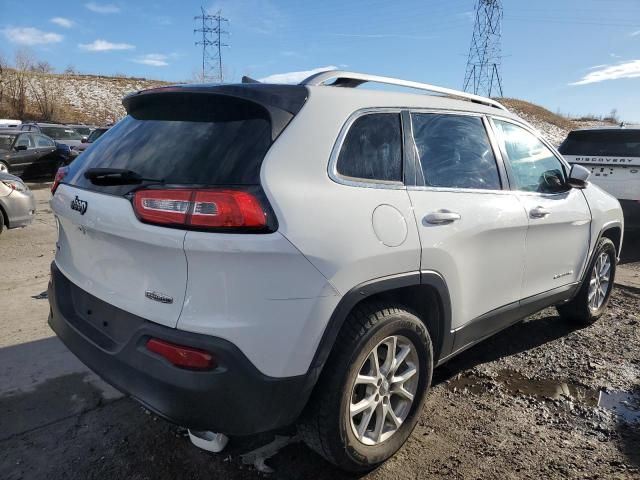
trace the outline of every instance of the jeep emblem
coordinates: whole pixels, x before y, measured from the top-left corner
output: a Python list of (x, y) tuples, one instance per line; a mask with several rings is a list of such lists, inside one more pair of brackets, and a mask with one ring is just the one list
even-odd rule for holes
[(82, 200), (79, 199), (77, 195), (76, 195), (74, 200), (72, 200), (70, 206), (72, 210), (76, 210), (77, 211), (82, 215), (84, 215), (87, 210), (88, 205), (86, 201)]

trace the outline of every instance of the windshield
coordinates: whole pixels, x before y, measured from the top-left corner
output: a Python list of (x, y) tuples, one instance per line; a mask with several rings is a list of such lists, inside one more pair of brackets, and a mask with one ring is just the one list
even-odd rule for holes
[(42, 133), (56, 140), (81, 140), (81, 135), (77, 133), (74, 129), (70, 128), (62, 127), (41, 127)]
[(68, 176), (68, 183), (87, 189), (122, 195), (131, 191), (132, 185), (102, 186), (94, 185), (82, 175), (87, 168), (114, 168), (131, 170), (145, 178), (163, 179), (166, 183), (188, 185), (259, 185), (260, 165), (271, 144), (271, 124), (268, 112), (253, 102), (226, 96), (208, 95), (161, 95), (157, 100), (136, 109), (101, 136), (82, 156), (72, 163)]
[(7, 134), (0, 134), (0, 150), (9, 150), (14, 141), (15, 135)]
[(88, 143), (92, 143), (105, 133), (108, 129), (97, 129), (90, 133), (87, 141)]
[(621, 130), (613, 130), (575, 131), (570, 133), (558, 150), (564, 155), (623, 157), (640, 157), (640, 130)]

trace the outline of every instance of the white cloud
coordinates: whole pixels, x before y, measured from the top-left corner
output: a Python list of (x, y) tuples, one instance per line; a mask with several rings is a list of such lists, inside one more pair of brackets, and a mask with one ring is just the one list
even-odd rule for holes
[(571, 85), (583, 85), (618, 79), (631, 78), (640, 78), (640, 59), (621, 63), (614, 65), (606, 65), (599, 69), (590, 72), (578, 81), (568, 84)]
[(638, 31), (635, 31), (631, 33), (630, 32), (630, 36), (634, 37), (636, 36), (640, 36), (640, 30), (636, 30)]
[(120, 12), (120, 8), (113, 4), (107, 4), (94, 2), (90, 2), (85, 4), (86, 8), (96, 13), (105, 14), (116, 13)]
[(330, 65), (331, 66), (321, 67), (305, 71), (298, 71), (276, 74), (271, 75), (263, 78), (258, 81), (268, 83), (284, 83), (291, 84), (300, 83), (300, 82), (313, 74), (328, 70), (335, 70), (338, 68), (336, 66)]
[(75, 23), (71, 20), (66, 18), (60, 17), (54, 17), (50, 19), (50, 22), (64, 28), (71, 28), (74, 24)]
[(124, 50), (128, 50), (136, 48), (133, 45), (125, 43), (113, 43), (102, 39), (98, 39), (93, 42), (86, 44), (81, 44), (77, 45), (83, 50), (97, 52), (101, 51)]
[(168, 61), (167, 63), (168, 56), (163, 54), (147, 54), (140, 57), (136, 58), (132, 60), (133, 62), (151, 66), (160, 67), (169, 65)]
[(31, 46), (55, 43), (58, 43), (62, 41), (64, 37), (60, 34), (48, 32), (44, 32), (38, 29), (30, 27), (10, 27), (2, 30), (2, 32), (7, 39), (12, 43), (23, 45)]

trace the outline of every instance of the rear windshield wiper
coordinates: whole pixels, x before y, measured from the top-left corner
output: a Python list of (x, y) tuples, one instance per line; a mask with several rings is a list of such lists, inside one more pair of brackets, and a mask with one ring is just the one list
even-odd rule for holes
[(142, 177), (141, 175), (131, 170), (126, 169), (108, 168), (89, 168), (84, 173), (84, 177), (89, 180), (95, 185), (106, 186), (137, 184), (144, 182), (164, 183), (164, 179), (155, 179)]

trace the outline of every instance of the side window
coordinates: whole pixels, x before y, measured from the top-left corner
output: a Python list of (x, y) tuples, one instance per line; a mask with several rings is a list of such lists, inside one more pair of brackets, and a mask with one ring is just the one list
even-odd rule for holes
[(359, 117), (351, 126), (342, 145), (337, 162), (336, 168), (338, 173), (343, 176), (366, 180), (402, 182), (402, 138), (400, 114), (396, 113), (373, 113)]
[(47, 137), (43, 135), (34, 135), (35, 137), (36, 143), (36, 147), (40, 148), (45, 147), (54, 147), (55, 145), (54, 141)]
[(25, 146), (29, 149), (34, 147), (33, 141), (31, 135), (29, 134), (21, 134), (16, 142), (15, 147), (20, 146)]
[(412, 116), (413, 132), (420, 163), (424, 186), (499, 190), (501, 186), (496, 160), (481, 118), (474, 116), (414, 113)]
[(506, 154), (506, 160), (510, 166), (514, 178), (515, 186), (518, 190), (542, 193), (559, 193), (567, 190), (566, 181), (566, 174), (563, 166), (559, 159), (535, 135), (524, 129), (511, 123), (493, 119), (497, 128), (499, 141), (503, 150)]

